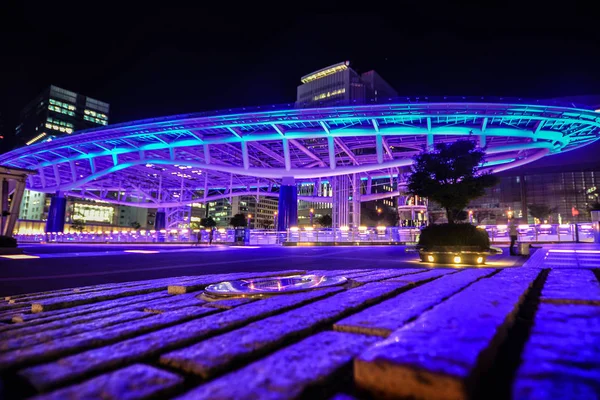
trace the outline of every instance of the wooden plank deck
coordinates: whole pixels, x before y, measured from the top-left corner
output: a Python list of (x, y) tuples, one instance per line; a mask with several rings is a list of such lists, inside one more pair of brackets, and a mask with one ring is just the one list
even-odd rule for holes
[[(517, 399), (558, 399), (576, 395), (577, 399), (597, 398), (600, 388), (600, 311), (599, 292), (600, 261), (594, 269), (587, 266), (600, 258), (586, 258), (586, 269), (563, 269), (570, 255), (560, 254), (561, 268), (544, 266), (545, 257), (533, 255), (530, 262), (519, 268), (410, 269), (331, 271), (332, 275), (349, 277), (346, 285), (256, 299), (238, 298), (213, 301), (200, 296), (207, 285), (233, 279), (264, 277), (278, 273), (242, 273), (179, 277), (118, 284), (109, 284), (7, 297), (0, 304), (0, 398), (74, 399), (79, 398), (126, 398), (239, 399), (281, 399), (286, 398), (369, 399), (383, 397), (407, 397), (419, 399), (489, 398), (497, 387), (479, 388), (479, 382), (489, 382), (491, 373), (508, 376), (502, 383), (511, 387), (504, 391)], [(281, 275), (324, 273), (328, 271), (285, 271)], [(513, 356), (513, 363), (503, 360)]]

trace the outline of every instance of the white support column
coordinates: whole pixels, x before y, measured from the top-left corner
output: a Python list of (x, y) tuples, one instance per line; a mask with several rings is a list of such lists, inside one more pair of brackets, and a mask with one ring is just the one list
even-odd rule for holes
[(427, 135), (427, 150), (429, 151), (433, 150), (433, 134), (431, 133), (432, 127), (431, 122), (431, 118), (428, 117), (427, 120), (427, 129), (429, 133)]
[(2, 234), (6, 236), (11, 236), (18, 218), (22, 199), (25, 188), (25, 180), (17, 180), (14, 192), (9, 211), (9, 216), (3, 231)]
[(376, 134), (376, 148), (377, 160), (378, 164), (384, 163), (383, 162), (383, 155), (384, 157), (383, 148), (383, 143), (382, 136), (378, 134), (377, 136)]
[(331, 170), (336, 168), (335, 149), (334, 141), (334, 137), (330, 136), (327, 137), (328, 142), (329, 162)]
[(210, 151), (209, 146), (208, 144), (204, 144), (203, 147), (204, 152), (205, 164), (210, 164), (211, 162)]
[(60, 186), (61, 185), (61, 181), (60, 176), (58, 169), (57, 164), (54, 164), (53, 167), (54, 175), (56, 183), (56, 186)]
[(169, 154), (170, 160), (175, 160), (175, 154), (174, 149), (173, 147), (169, 147)]
[(229, 193), (229, 200), (230, 206), (232, 203), (233, 194), (232, 196), (233, 187), (233, 174), (230, 175)]
[(95, 159), (96, 158), (93, 157), (89, 158), (90, 166), (92, 173), (96, 173), (96, 170)]
[(116, 153), (112, 153), (112, 155), (113, 165), (116, 166), (118, 165), (118, 155)]
[(433, 134), (429, 133), (428, 135), (427, 133), (427, 150), (429, 151), (433, 150), (434, 146), (433, 145), (434, 141)]
[(72, 160), (70, 161), (69, 162), (71, 172), (72, 182), (76, 182), (77, 179), (75, 165), (73, 161)]
[(533, 141), (536, 142), (537, 142), (537, 135), (542, 128), (544, 124), (544, 121), (541, 120), (536, 123), (536, 124), (533, 131)]
[(480, 148), (485, 148), (487, 144), (486, 136), (484, 133), (486, 129), (488, 121), (488, 118), (486, 117), (482, 120), (481, 133), (479, 137), (480, 141)]
[(248, 170), (249, 168), (249, 162), (248, 147), (247, 142), (243, 141), (240, 143), (241, 147), (243, 162), (243, 166), (245, 170)]
[(291, 168), (291, 162), (289, 146), (289, 141), (287, 138), (283, 138), (285, 139), (282, 139), (283, 149), (284, 154), (285, 168), (288, 172)]
[[(46, 181), (45, 177), (44, 170), (43, 168), (39, 168), (38, 171), (41, 181), (42, 184), (42, 188), (45, 188), (46, 186)], [(93, 172), (95, 172), (95, 168), (94, 167)], [(92, 160), (91, 158), (90, 160)]]

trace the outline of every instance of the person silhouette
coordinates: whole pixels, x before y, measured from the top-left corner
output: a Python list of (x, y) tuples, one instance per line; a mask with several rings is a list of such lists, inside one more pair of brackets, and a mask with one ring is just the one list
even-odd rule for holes
[(216, 228), (212, 227), (209, 232), (209, 245), (212, 245), (213, 240), (214, 236), (214, 231), (215, 229)]
[(510, 244), (509, 251), (510, 255), (514, 256), (518, 255), (517, 254), (514, 247), (515, 247), (516, 242), (518, 239), (518, 228), (516, 220), (512, 217), (509, 220), (509, 227), (508, 225), (510, 240)]

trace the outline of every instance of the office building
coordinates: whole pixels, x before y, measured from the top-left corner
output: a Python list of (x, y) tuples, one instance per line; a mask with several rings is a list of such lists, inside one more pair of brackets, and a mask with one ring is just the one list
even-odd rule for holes
[(304, 76), (301, 79), (302, 84), (297, 87), (297, 95), (296, 106), (301, 108), (316, 107), (324, 107), (334, 105), (365, 104), (375, 103), (398, 96), (397, 92), (376, 72), (372, 70), (361, 74), (358, 73), (351, 68), (349, 62), (345, 61), (319, 70)]
[(51, 140), (55, 138), (72, 134), (78, 131), (104, 126), (108, 124), (110, 107), (107, 103), (51, 85), (34, 99), (21, 111), (18, 125), (15, 132), (19, 146), (32, 144)]
[[(218, 227), (229, 228), (229, 222), (233, 216), (240, 213), (246, 215), (250, 227), (254, 229), (271, 229), (275, 227), (275, 224), (278, 201), (277, 197), (259, 197), (258, 202), (256, 196), (240, 196), (230, 199), (224, 199), (208, 202), (208, 215), (214, 219)], [(199, 222), (200, 217), (192, 217), (192, 222)]]

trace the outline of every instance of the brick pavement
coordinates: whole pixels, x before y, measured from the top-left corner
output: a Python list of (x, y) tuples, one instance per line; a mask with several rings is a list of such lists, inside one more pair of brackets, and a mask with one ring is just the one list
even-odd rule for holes
[[(434, 399), (491, 398), (495, 394), (520, 399), (599, 398), (600, 385), (600, 251), (551, 251), (539, 248), (521, 268), (487, 268), (424, 268), (425, 264), (414, 263), (414, 268), (401, 270), (291, 271), (276, 274), (321, 273), (349, 277), (347, 284), (308, 292), (253, 299), (243, 298), (212, 301), (201, 296), (206, 285), (232, 279), (260, 277), (270, 273), (245, 273), (193, 276), (104, 285), (7, 297), (0, 305), (0, 397), (51, 399), (86, 398), (111, 399), (126, 398), (237, 399), (330, 398), (341, 399), (391, 397)], [(497, 373), (501, 379), (489, 379)]]

